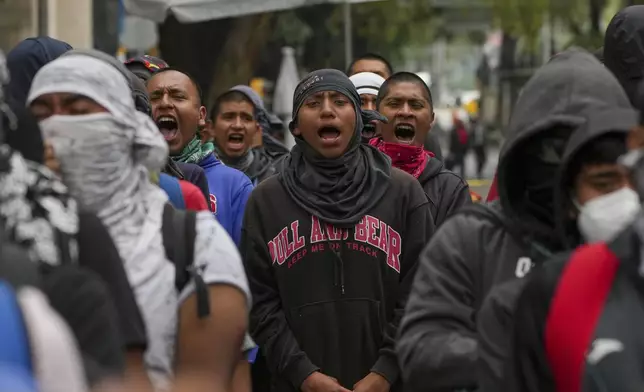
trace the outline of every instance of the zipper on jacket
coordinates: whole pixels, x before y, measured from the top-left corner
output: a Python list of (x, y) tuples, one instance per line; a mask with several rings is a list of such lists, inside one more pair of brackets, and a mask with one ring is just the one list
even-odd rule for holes
[(335, 257), (334, 268), (334, 286), (338, 287), (338, 279), (342, 295), (346, 294), (345, 293), (345, 283), (344, 268), (342, 256), (342, 251), (344, 243), (343, 236), (343, 232), (341, 232), (340, 243), (340, 250), (339, 252), (332, 246), (333, 244), (330, 238), (328, 227), (326, 224), (324, 226), (327, 237), (327, 243), (329, 247), (332, 251)]

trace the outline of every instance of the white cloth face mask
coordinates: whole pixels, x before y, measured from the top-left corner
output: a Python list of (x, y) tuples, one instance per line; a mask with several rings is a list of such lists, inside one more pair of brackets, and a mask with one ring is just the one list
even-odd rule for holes
[(95, 114), (76, 116), (53, 116), (40, 122), (40, 126), (45, 140), (50, 142), (60, 163), (62, 177), (70, 192), (84, 208), (95, 212), (100, 210), (112, 202), (111, 198), (120, 190), (128, 186), (128, 178), (133, 178), (132, 147), (133, 132), (127, 132), (110, 113), (99, 113)]
[(578, 228), (587, 243), (606, 241), (612, 240), (623, 230), (634, 221), (641, 208), (641, 202), (639, 196), (635, 191), (628, 187), (623, 188), (605, 195), (600, 196), (588, 202), (581, 206), (577, 222)]

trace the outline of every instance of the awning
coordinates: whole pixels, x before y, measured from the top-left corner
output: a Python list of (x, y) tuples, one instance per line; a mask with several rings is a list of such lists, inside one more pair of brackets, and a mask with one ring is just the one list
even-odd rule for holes
[[(130, 14), (162, 23), (171, 12), (181, 23), (192, 23), (260, 13), (277, 11), (326, 3), (344, 3), (346, 0), (123, 0), (126, 10)], [(347, 0), (351, 3), (361, 3), (381, 0)]]

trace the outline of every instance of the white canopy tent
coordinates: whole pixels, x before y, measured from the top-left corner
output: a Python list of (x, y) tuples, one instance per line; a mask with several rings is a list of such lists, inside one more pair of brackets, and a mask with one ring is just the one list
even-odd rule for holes
[[(351, 4), (371, 2), (383, 0), (122, 0), (128, 14), (147, 19), (160, 24), (172, 13), (180, 23), (194, 23), (206, 21), (261, 13), (278, 11), (327, 3), (344, 4), (345, 57), (348, 65), (353, 56), (350, 36), (352, 31)], [(274, 101), (275, 111), (281, 117), (289, 121), (292, 108), (292, 96), (299, 79), (293, 48), (284, 48), (280, 73), (276, 85)], [(290, 149), (295, 142), (288, 131), (286, 143)]]
[(384, 0), (122, 0), (128, 14), (161, 23), (172, 13), (180, 23), (194, 23), (226, 18), (290, 9), (327, 3), (345, 4), (344, 13), (345, 54), (347, 66), (353, 55), (352, 40), (348, 39), (352, 30), (352, 20), (350, 6), (354, 4), (379, 1)]
[[(289, 47), (284, 47), (282, 50), (282, 60), (279, 75), (276, 82), (273, 100), (273, 111), (288, 124), (292, 120), (291, 116), (293, 108), (293, 96), (300, 79), (296, 62), (294, 49)], [(285, 137), (285, 145), (290, 149), (295, 143), (293, 136), (290, 132), (286, 132)]]
[(192, 23), (260, 13), (277, 11), (326, 3), (345, 3), (354, 4), (382, 0), (123, 0), (125, 8), (129, 14), (139, 16), (160, 23), (164, 21), (169, 14), (173, 14), (181, 23)]

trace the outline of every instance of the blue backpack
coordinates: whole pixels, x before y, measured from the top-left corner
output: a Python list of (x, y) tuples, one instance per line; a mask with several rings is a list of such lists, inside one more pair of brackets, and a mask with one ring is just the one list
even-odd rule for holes
[(0, 280), (0, 322), (0, 392), (37, 392), (36, 383), (32, 376), (33, 371), (28, 334), (21, 310), (13, 288), (4, 281)]
[(178, 179), (162, 172), (159, 177), (159, 187), (165, 191), (172, 206), (179, 210), (185, 210), (186, 208), (182, 190)]
[(28, 332), (20, 305), (16, 297), (15, 289), (24, 286), (39, 287), (39, 270), (36, 264), (30, 261), (26, 253), (20, 248), (2, 239), (4, 230), (0, 226), (0, 392), (36, 392), (38, 388), (33, 377), (33, 368), (31, 351)]

